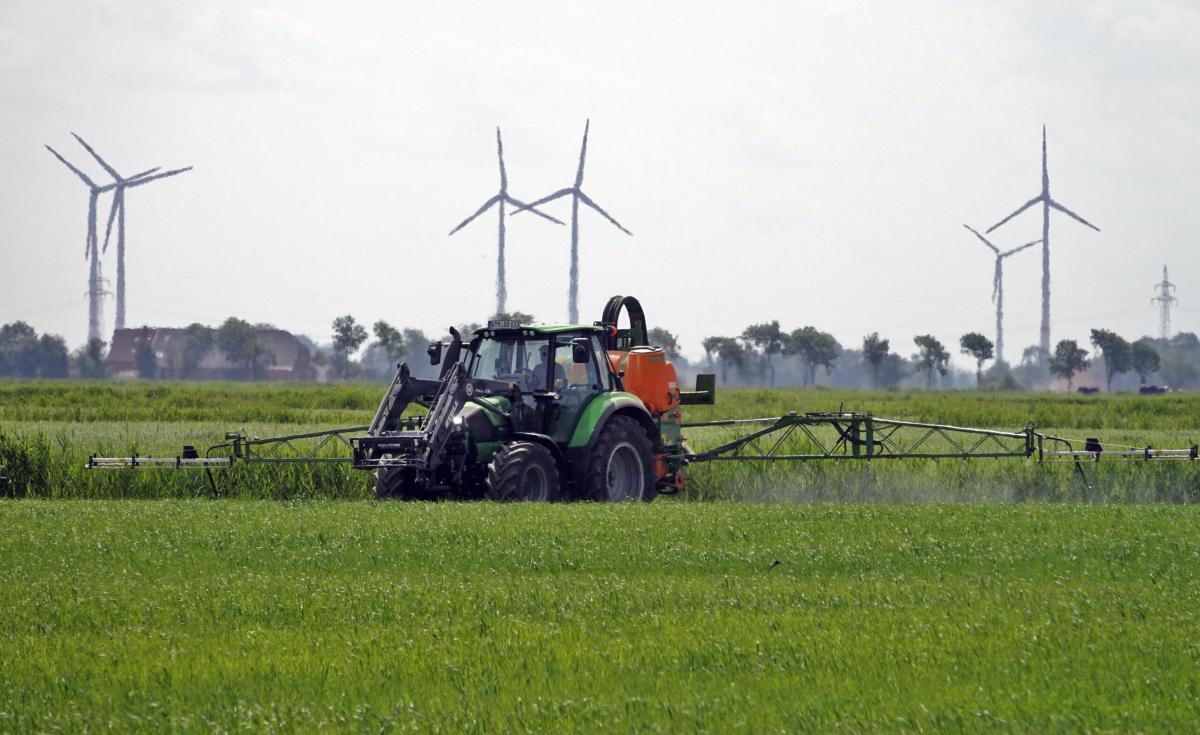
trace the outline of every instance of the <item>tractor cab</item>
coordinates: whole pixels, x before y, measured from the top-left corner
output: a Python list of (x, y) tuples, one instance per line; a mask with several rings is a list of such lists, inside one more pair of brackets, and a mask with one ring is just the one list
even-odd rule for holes
[(523, 410), (517, 410), (514, 415), (521, 430), (539, 432), (562, 442), (567, 441), (581, 411), (595, 396), (613, 390), (613, 377), (601, 340), (601, 329), (575, 326), (533, 326), (494, 322), (476, 332), (469, 345), (464, 363), (467, 377), (472, 380), (507, 382), (515, 386)]

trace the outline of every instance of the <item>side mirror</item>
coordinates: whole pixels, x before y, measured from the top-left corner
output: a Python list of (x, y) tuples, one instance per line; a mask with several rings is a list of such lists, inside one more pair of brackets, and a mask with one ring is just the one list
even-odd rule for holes
[(437, 365), (441, 362), (442, 346), (442, 342), (436, 342), (428, 344), (427, 351), (431, 365)]
[(591, 361), (591, 344), (589, 338), (574, 338), (572, 341), (572, 355), (573, 363), (578, 364), (585, 364)]

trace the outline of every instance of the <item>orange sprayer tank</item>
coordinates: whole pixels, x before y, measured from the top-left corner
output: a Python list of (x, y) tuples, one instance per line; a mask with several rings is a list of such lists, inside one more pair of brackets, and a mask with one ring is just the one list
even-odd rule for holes
[(667, 359), (663, 348), (640, 346), (632, 348), (629, 352), (609, 352), (610, 361), (619, 363), (619, 370), (624, 370), (623, 381), (625, 390), (639, 397), (653, 414), (662, 413), (680, 405), (680, 394), (677, 375), (672, 363)]

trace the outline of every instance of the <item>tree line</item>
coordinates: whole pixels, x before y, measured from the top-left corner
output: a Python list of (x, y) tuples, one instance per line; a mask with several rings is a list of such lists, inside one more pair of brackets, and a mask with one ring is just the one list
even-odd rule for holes
[(22, 320), (0, 326), (0, 377), (43, 378), (69, 378), (71, 366), (71, 358), (65, 341), (61, 336), (48, 334), (38, 335), (35, 329)]
[[(1136, 373), (1142, 387), (1148, 383), (1151, 376), (1161, 372), (1164, 365), (1164, 353), (1174, 369), (1165, 378), (1178, 378), (1183, 384), (1194, 383), (1199, 374), (1195, 367), (1195, 357), (1200, 354), (1200, 341), (1194, 333), (1182, 332), (1167, 340), (1143, 337), (1131, 343), (1113, 331), (1102, 329), (1091, 329), (1090, 342), (1098, 353), (1103, 366), (1107, 392), (1111, 392), (1114, 378), (1126, 373)], [(1087, 350), (1079, 346), (1075, 340), (1061, 340), (1057, 344), (1048, 364), (1049, 373), (1067, 380), (1068, 392), (1072, 389), (1075, 376), (1087, 370), (1092, 362)], [(1192, 355), (1192, 361), (1179, 358)]]
[[(786, 384), (815, 385), (822, 374), (831, 385), (885, 388), (904, 384), (931, 388), (950, 373), (950, 350), (931, 334), (913, 335), (913, 350), (907, 357), (893, 351), (891, 341), (872, 331), (855, 347), (844, 347), (829, 333), (810, 325), (787, 331), (776, 320), (748, 325), (736, 337), (710, 336), (703, 339), (705, 369), (718, 372), (722, 383), (778, 384), (781, 373)], [(1037, 388), (1054, 376), (1065, 380), (1069, 391), (1097, 360), (1107, 389), (1135, 387), (1127, 376), (1136, 375), (1139, 386), (1154, 380), (1175, 388), (1200, 389), (1200, 337), (1184, 331), (1167, 340), (1144, 337), (1131, 342), (1109, 329), (1091, 329), (1090, 352), (1073, 340), (1061, 340), (1050, 355), (1043, 356), (1035, 345), (1026, 349), (1018, 365), (985, 365), (994, 359), (994, 343), (981, 333), (969, 332), (959, 337), (959, 351), (975, 363), (974, 385), (995, 389)], [(431, 336), (414, 327), (398, 328), (378, 319), (369, 330), (348, 314), (333, 319), (328, 349), (301, 335), (295, 335), (310, 351), (313, 365), (335, 379), (388, 380), (400, 361), (408, 361), (415, 375), (431, 378), (435, 371), (423, 357)], [(230, 316), (217, 328), (194, 322), (183, 330), (179, 364), (164, 370), (149, 338), (137, 341), (135, 363), (139, 376), (149, 379), (164, 377), (195, 378), (204, 356), (217, 349), (241, 379), (263, 379), (276, 357), (257, 331), (275, 327)], [(105, 341), (94, 340), (71, 353), (60, 335), (41, 334), (23, 320), (0, 326), (0, 377), (37, 378), (108, 378)], [(662, 348), (682, 368), (690, 367), (681, 354), (678, 335), (660, 327), (650, 329), (649, 342)], [(514, 312), (493, 315), (493, 319), (535, 323), (533, 315)], [(466, 336), (482, 325), (462, 324), (459, 330)], [(955, 385), (965, 385), (966, 376), (959, 372)]]
[[(748, 325), (737, 337), (709, 336), (702, 341), (707, 366), (719, 370), (722, 383), (728, 383), (731, 372), (744, 382), (765, 381), (770, 385), (776, 384), (778, 366), (790, 359), (797, 365), (800, 384), (815, 385), (819, 374), (832, 375), (836, 368), (855, 362), (860, 363), (869, 376), (871, 387), (884, 387), (895, 385), (909, 375), (923, 375), (927, 387), (932, 387), (937, 376), (946, 376), (949, 371), (950, 354), (941, 341), (929, 334), (913, 336), (914, 351), (908, 359), (891, 351), (891, 341), (874, 332), (863, 337), (860, 349), (848, 349), (829, 333), (810, 325), (785, 332), (778, 320)], [(977, 379), (982, 379), (982, 363), (992, 358), (993, 344), (979, 333), (968, 333), (959, 341), (962, 351), (977, 360)]]

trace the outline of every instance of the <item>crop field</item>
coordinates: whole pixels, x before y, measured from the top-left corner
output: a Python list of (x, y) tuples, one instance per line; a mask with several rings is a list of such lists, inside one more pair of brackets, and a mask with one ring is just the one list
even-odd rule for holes
[[(8, 474), (0, 495), (61, 498), (182, 498), (213, 493), (207, 479), (199, 472), (89, 472), (83, 469), (89, 454), (113, 455), (148, 454), (175, 456), (186, 443), (203, 449), (221, 441), (225, 431), (241, 429), (253, 436), (273, 436), (369, 423), (384, 388), (379, 384), (317, 385), (0, 382), (0, 474)], [(1088, 492), (1071, 466), (1009, 459), (742, 465), (722, 462), (691, 467), (688, 499), (761, 501), (1000, 502), (1028, 500), (1064, 501), (1185, 502), (1200, 499), (1200, 463), (1114, 463), (1086, 468), (1093, 488)], [(1030, 420), (1040, 429), (1078, 440), (1095, 435), (1109, 445), (1188, 447), (1200, 440), (1200, 395), (1049, 396), (1042, 394), (737, 389), (719, 391), (716, 406), (687, 407), (685, 420), (782, 415), (790, 411), (864, 410), (883, 417), (1017, 431)], [(241, 467), (216, 473), (220, 494), (245, 498), (295, 499), (310, 498), (350, 499), (368, 497), (368, 476), (343, 466), (315, 467)], [(714, 446), (729, 436), (724, 429), (696, 429), (686, 432), (694, 448)]]
[(4, 501), (0, 507), (0, 731), (315, 731), (563, 732), (998, 731), (1187, 731), (1200, 715), (1200, 510), (1194, 506), (1047, 504), (998, 505), (659, 503), (647, 506), (215, 501)]
[[(0, 383), (0, 531), (0, 731), (367, 731), (502, 732), (1175, 731), (1192, 729), (1200, 714), (1200, 511), (1200, 475), (1192, 462), (1090, 466), (1093, 491), (1084, 492), (1070, 466), (1017, 460), (694, 466), (689, 493), (646, 505), (344, 502), (368, 497), (366, 476), (343, 467), (242, 467), (219, 473), (220, 500), (196, 472), (86, 472), (87, 454), (177, 453), (181, 444), (215, 443), (230, 428), (262, 436), (367, 423), (382, 389), (379, 385), (316, 386)], [(1200, 435), (1200, 400), (1187, 396), (1085, 398), (982, 394), (740, 390), (720, 393), (717, 406), (689, 408), (691, 420), (845, 408), (905, 419), (1017, 430), (1029, 419), (1064, 435), (1124, 443), (1188, 446)], [(724, 429), (688, 432), (699, 446), (722, 441)]]

